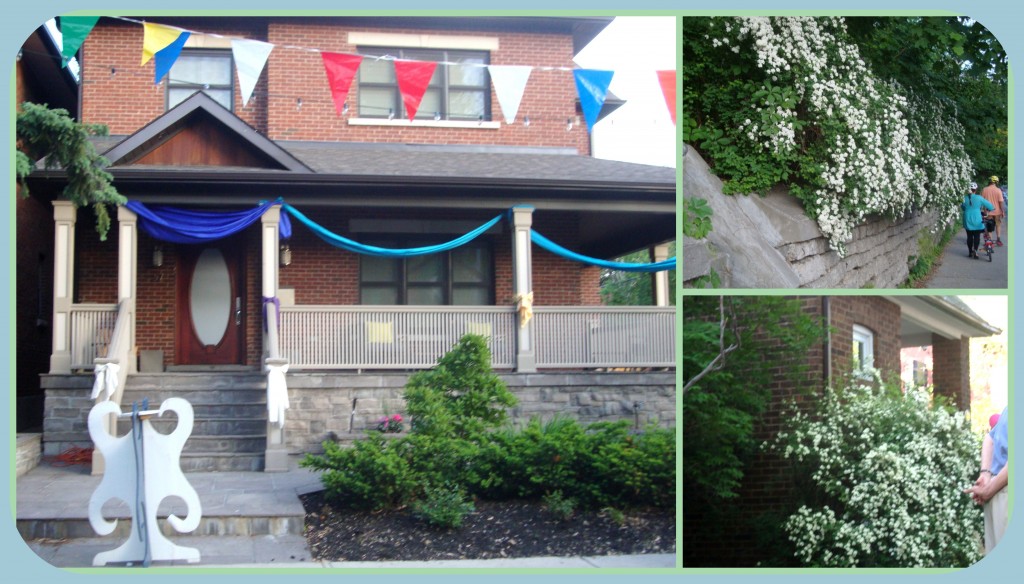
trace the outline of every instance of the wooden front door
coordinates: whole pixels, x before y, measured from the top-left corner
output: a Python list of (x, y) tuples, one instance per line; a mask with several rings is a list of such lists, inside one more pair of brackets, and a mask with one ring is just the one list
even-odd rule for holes
[(177, 279), (177, 362), (183, 365), (212, 365), (245, 364), (245, 335), (244, 247), (239, 239), (230, 239), (207, 245), (180, 245), (181, 261)]

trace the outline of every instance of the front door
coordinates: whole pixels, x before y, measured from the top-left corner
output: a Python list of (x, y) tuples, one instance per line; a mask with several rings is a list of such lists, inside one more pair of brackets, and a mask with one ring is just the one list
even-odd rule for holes
[(229, 239), (207, 245), (180, 245), (181, 261), (177, 279), (177, 363), (184, 365), (212, 365), (243, 364), (245, 359), (245, 341), (244, 246), (239, 239)]

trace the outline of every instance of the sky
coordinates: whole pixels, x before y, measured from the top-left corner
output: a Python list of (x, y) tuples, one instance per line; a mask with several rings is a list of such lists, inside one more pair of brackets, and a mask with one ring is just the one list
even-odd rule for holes
[(676, 69), (676, 19), (672, 17), (616, 17), (611, 24), (577, 55), (576, 62), (582, 68), (608, 69), (616, 71), (609, 90), (628, 103), (596, 125), (593, 132), (593, 155), (600, 158), (671, 167), (676, 165), (676, 133), (656, 75), (657, 70)]

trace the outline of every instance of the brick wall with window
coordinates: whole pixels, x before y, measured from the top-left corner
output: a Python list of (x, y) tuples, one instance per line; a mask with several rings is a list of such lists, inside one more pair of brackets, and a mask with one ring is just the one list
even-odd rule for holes
[[(317, 19), (292, 18), (258, 22), (243, 19), (159, 20), (191, 30), (261, 40), (276, 44), (250, 102), (243, 108), (233, 65), (230, 80), (234, 113), (272, 140), (379, 142), (435, 144), (478, 144), (570, 148), (588, 156), (591, 142), (585, 126), (576, 116), (576, 89), (571, 71), (542, 71), (541, 67), (573, 67), (573, 42), (570, 35), (406, 29), (358, 28)], [(390, 54), (399, 50), (422, 60), (438, 54), (454, 60), (485, 61), (495, 65), (530, 65), (535, 67), (523, 96), (517, 123), (507, 126), (489, 80), (483, 71), (468, 67), (436, 72), (436, 81), (422, 103), (420, 119), (426, 126), (349, 124), (349, 119), (364, 116), (386, 122), (375, 114), (371, 97), (360, 115), (360, 78), (367, 79), (367, 92), (383, 88), (370, 82), (388, 78), (389, 69), (370, 59), (353, 83), (348, 96), (349, 112), (341, 118), (335, 110), (321, 58), (316, 52), (291, 49), (287, 46), (310, 48), (343, 53)], [(82, 120), (107, 125), (112, 135), (130, 135), (166, 111), (169, 98), (167, 78), (158, 85), (153, 84), (154, 62), (139, 66), (144, 32), (141, 25), (102, 18), (83, 46)], [(444, 38), (489, 37), (500, 47), (492, 51), (435, 48), (421, 49), (353, 45), (348, 42), (350, 32), (428, 35)], [(174, 74), (181, 93), (204, 81), (192, 79), (192, 74), (204, 68), (197, 63), (185, 64)], [(183, 53), (189, 58), (212, 54), (231, 55), (228, 48), (203, 48), (187, 45)], [(481, 108), (487, 125), (481, 126), (470, 121)], [(221, 73), (212, 82), (214, 94), (225, 81)], [(449, 119), (464, 119), (463, 127), (450, 127)], [(443, 121), (432, 125), (435, 110), (442, 114)], [(447, 102), (441, 99), (442, 80), (448, 92)], [(521, 122), (526, 115), (532, 119), (528, 127)], [(573, 120), (573, 130), (566, 131), (568, 121)]]

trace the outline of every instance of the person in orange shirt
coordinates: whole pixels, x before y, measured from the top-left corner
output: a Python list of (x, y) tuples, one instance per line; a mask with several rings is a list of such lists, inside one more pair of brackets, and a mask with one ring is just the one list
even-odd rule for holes
[(1002, 218), (1004, 214), (1002, 192), (998, 186), (999, 176), (991, 176), (989, 185), (983, 189), (981, 195), (996, 208), (987, 215), (995, 219), (996, 246), (1003, 246), (1001, 239), (1001, 228)]

